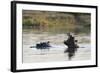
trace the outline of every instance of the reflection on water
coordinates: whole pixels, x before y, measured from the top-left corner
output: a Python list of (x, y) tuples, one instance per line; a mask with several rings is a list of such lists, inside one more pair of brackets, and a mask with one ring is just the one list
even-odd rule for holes
[[(64, 33), (58, 32), (60, 33), (51, 32), (53, 33), (49, 32), (45, 32), (41, 30), (40, 32), (40, 30), (38, 31), (31, 29), (24, 29), (23, 32), (23, 63), (27, 63), (40, 62), (56, 61), (67, 61), (68, 59), (68, 58), (67, 54), (64, 54), (64, 50), (68, 47), (63, 44), (64, 40), (66, 40), (68, 38), (66, 32)], [(76, 54), (73, 58), (72, 60), (87, 60), (91, 58), (91, 51), (90, 40), (90, 36), (88, 35), (83, 34), (75, 36), (79, 43), (78, 43), (80, 47), (76, 53)], [(41, 51), (42, 50), (38, 50), (35, 48), (30, 48), (30, 46), (34, 46), (37, 44), (35, 43), (44, 42), (46, 41), (50, 41), (50, 45), (54, 46), (52, 47), (51, 47), (49, 51), (47, 50), (43, 50)], [(83, 47), (85, 48), (80, 48)]]

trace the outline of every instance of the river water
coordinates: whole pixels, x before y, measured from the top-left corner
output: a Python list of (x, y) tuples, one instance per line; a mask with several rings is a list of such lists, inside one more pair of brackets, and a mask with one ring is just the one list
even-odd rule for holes
[[(27, 63), (42, 62), (61, 61), (70, 61), (68, 60), (68, 56), (67, 52), (65, 55), (64, 51), (67, 47), (67, 46), (63, 44), (64, 40), (67, 40), (68, 37), (67, 36), (65, 33), (56, 33), (58, 34), (54, 33), (42, 32), (38, 32), (38, 33), (33, 31), (29, 31), (25, 30), (24, 32), (23, 30), (23, 54), (22, 52), (23, 56), (23, 63)], [(75, 55), (72, 59), (72, 61), (84, 60), (88, 60), (91, 59), (91, 49), (90, 36), (88, 35), (84, 35), (84, 34), (82, 35), (76, 35), (75, 38), (76, 39), (78, 40), (78, 45), (81, 47), (77, 49), (79, 50), (75, 53)], [(42, 50), (38, 50), (35, 48), (30, 48), (30, 46), (34, 46), (38, 43), (43, 42), (47, 42), (45, 41), (50, 41), (50, 45), (54, 47), (49, 48), (51, 49), (49, 50), (46, 49), (41, 51)]]

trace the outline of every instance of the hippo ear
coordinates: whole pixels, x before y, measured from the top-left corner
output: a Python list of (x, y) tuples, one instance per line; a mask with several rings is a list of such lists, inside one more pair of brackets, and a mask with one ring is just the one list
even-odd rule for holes
[(78, 42), (78, 40), (75, 40), (75, 42)]
[(65, 43), (63, 44), (68, 45), (68, 42), (66, 41), (63, 42)]

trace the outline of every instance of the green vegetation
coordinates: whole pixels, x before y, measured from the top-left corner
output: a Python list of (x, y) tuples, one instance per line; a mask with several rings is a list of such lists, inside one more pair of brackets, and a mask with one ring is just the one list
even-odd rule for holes
[(88, 13), (72, 13), (68, 12), (70, 13), (66, 12), (58, 12), (42, 11), (27, 10), (23, 10), (23, 28), (32, 28), (32, 29), (51, 32), (51, 31), (54, 32), (61, 32), (65, 33), (67, 32), (82, 33), (90, 33), (91, 17), (92, 16)]

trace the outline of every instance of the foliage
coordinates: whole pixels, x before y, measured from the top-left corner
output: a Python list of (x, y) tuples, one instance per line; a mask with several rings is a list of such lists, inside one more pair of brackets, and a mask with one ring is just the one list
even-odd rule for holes
[(23, 26), (29, 27), (32, 26), (36, 28), (36, 29), (39, 28), (45, 28), (46, 31), (55, 31), (56, 29), (56, 33), (58, 30), (58, 32), (62, 31), (63, 32), (68, 32), (66, 31), (71, 32), (79, 33), (81, 32), (85, 32), (89, 33), (90, 31), (91, 20), (90, 22), (91, 15), (88, 13), (76, 13), (62, 12), (55, 12), (45, 11), (41, 11), (23, 10)]

